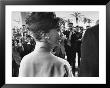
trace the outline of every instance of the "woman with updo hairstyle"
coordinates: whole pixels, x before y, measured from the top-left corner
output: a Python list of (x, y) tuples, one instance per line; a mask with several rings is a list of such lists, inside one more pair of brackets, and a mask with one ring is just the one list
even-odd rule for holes
[(20, 64), (19, 73), (19, 77), (72, 77), (73, 75), (69, 63), (65, 60), (52, 54), (51, 52), (54, 47), (59, 46), (59, 40), (60, 38), (58, 33), (59, 27), (59, 19), (60, 18), (56, 17), (55, 13), (51, 12), (32, 12), (30, 16), (26, 19), (26, 24), (28, 25), (29, 29), (32, 33), (32, 35), (34, 38), (36, 42), (35, 48), (32, 52), (25, 56), (23, 58)]

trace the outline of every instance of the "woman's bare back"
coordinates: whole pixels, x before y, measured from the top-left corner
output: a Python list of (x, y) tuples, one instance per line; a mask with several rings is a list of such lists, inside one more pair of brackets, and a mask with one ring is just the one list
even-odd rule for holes
[[(67, 61), (66, 61), (61, 58), (55, 56), (50, 53), (46, 54), (48, 53), (40, 53), (34, 54), (36, 53), (32, 53), (28, 55), (23, 58), (24, 59), (21, 63), (20, 72), (19, 76), (34, 77), (62, 77), (64, 76), (66, 71), (65, 70), (65, 66), (66, 66), (68, 70), (68, 74), (71, 74), (72, 77), (72, 73), (70, 71), (70, 67)], [(23, 66), (23, 64), (25, 65), (27, 66)], [(23, 69), (25, 70), (22, 70)]]

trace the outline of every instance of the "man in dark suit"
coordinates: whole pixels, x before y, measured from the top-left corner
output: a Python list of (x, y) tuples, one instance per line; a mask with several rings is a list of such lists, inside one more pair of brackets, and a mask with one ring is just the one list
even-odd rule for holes
[(81, 61), (80, 68), (80, 72), (79, 76), (82, 77), (98, 77), (99, 75), (99, 25), (94, 25), (96, 26), (87, 29), (85, 33), (82, 41), (81, 52)]
[(70, 30), (70, 26), (69, 25), (74, 25), (72, 23), (68, 23), (68, 27), (69, 26), (68, 30), (63, 31), (63, 33), (66, 37), (66, 39), (64, 41), (64, 45), (66, 53), (67, 59), (67, 60), (71, 66), (71, 60), (70, 62), (71, 56), (71, 46), (69, 44), (69, 38)]
[(76, 53), (78, 53), (78, 68), (80, 64), (81, 52), (81, 48), (80, 50), (81, 46), (81, 42), (82, 34), (79, 30), (80, 30), (78, 25), (74, 31), (72, 28), (71, 35), (71, 40), (70, 38), (71, 46), (71, 56), (72, 62), (73, 72), (75, 75), (75, 69), (76, 69), (75, 65), (76, 61)]

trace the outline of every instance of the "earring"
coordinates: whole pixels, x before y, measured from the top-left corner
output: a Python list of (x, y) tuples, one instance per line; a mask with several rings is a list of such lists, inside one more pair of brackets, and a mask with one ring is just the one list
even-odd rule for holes
[(48, 35), (47, 37), (46, 35), (45, 39), (49, 39)]

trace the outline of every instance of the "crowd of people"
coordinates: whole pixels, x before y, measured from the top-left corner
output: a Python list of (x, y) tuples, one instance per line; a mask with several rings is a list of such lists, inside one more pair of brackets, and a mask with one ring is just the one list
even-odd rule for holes
[[(62, 59), (66, 60), (69, 64), (70, 66), (65, 67), (66, 65), (63, 66), (68, 69), (65, 70), (70, 72), (63, 75), (67, 76), (76, 76), (76, 70), (78, 73), (77, 77), (78, 76), (80, 72), (81, 54), (81, 50), (82, 40), (84, 33), (84, 28), (79, 26), (74, 27), (73, 23), (68, 23), (68, 27), (67, 29), (63, 28), (64, 29), (57, 30), (59, 36), (58, 37), (56, 33), (55, 35), (55, 31), (53, 32), (48, 32), (49, 36), (52, 36), (50, 37), (46, 36), (44, 41), (43, 37), (48, 34), (43, 34), (44, 31), (39, 33), (41, 34), (42, 34), (42, 38), (38, 36), (40, 36), (41, 35), (35, 34), (40, 32), (35, 30), (36, 28), (37, 27), (33, 26), (35, 19), (33, 22), (32, 20), (31, 26), (28, 22), (29, 27), (25, 26), (27, 25), (22, 25), (22, 27), (20, 28), (16, 28), (16, 27), (11, 30), (13, 30), (12, 43), (12, 63), (12, 75), (13, 77), (24, 76), (24, 71), (21, 70), (25, 68), (23, 67), (22, 66), (23, 62), (25, 62), (21, 60), (26, 58), (23, 58), (32, 52), (34, 52), (36, 49), (37, 44), (36, 43), (36, 39), (37, 39), (44, 42), (46, 39), (46, 44), (47, 42), (47, 38), (49, 44), (48, 46), (53, 45), (52, 46), (52, 47), (49, 52), (50, 52), (54, 55), (61, 58)], [(58, 40), (58, 44), (54, 41), (52, 40), (56, 39), (57, 42)], [(31, 31), (35, 33), (34, 35), (34, 38), (33, 35), (31, 33)], [(55, 27), (51, 27), (50, 29), (57, 28)], [(48, 16), (47, 18), (42, 19), (44, 20), (47, 20)], [(53, 71), (55, 68), (56, 67), (52, 67)], [(53, 75), (51, 72), (51, 76), (54, 76), (54, 72)], [(35, 40), (35, 35), (37, 35), (37, 37)], [(42, 47), (47, 47), (47, 44), (46, 45)], [(32, 15), (36, 15), (34, 12)], [(78, 63), (78, 66), (76, 66), (76, 63)], [(76, 59), (77, 59), (78, 62), (76, 62)], [(47, 51), (49, 49), (48, 47)], [(55, 76), (57, 74), (56, 72)], [(38, 19), (41, 17), (37, 18)], [(48, 26), (47, 28), (49, 29)], [(44, 71), (44, 73), (43, 76), (45, 73)], [(37, 75), (39, 76), (38, 73)], [(44, 12), (43, 14), (45, 14)], [(54, 25), (56, 25), (55, 23)], [(46, 31), (45, 33), (47, 33)], [(37, 55), (36, 57), (38, 57)], [(79, 57), (77, 58), (75, 57)], [(42, 74), (41, 72), (40, 74)], [(46, 74), (45, 76), (47, 76)], [(53, 39), (50, 39), (51, 38)]]
[(13, 75), (14, 77), (18, 76), (19, 70), (18, 72), (20, 64), (20, 63), (23, 57), (33, 51), (35, 47), (35, 42), (33, 38), (32, 36), (31, 38), (29, 31), (26, 27), (27, 26), (23, 25), (21, 26), (23, 27), (19, 28), (16, 27), (12, 29), (13, 33), (12, 38), (12, 59), (13, 57), (12, 61), (12, 65)]

